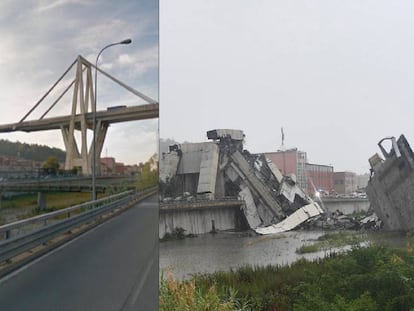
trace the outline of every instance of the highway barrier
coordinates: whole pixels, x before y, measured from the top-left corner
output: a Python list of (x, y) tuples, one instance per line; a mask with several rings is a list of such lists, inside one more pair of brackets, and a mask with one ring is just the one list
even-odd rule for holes
[(132, 191), (128, 191), (85, 203), (29, 218), (0, 226), (0, 256), (0, 263), (10, 261), (10, 259), (20, 254), (31, 250), (40, 245), (45, 245), (51, 240), (85, 224), (91, 223), (102, 218), (105, 215), (116, 212), (124, 207), (128, 207), (149, 196), (157, 193), (157, 187), (153, 187), (139, 192)]

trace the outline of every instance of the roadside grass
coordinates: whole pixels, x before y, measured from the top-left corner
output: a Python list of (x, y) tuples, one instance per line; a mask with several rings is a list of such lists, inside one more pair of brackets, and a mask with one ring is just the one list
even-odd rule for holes
[(86, 192), (74, 192), (72, 193), (53, 193), (47, 194), (46, 198), (48, 207), (51, 211), (56, 210), (83, 203), (91, 200), (91, 194)]
[(32, 207), (36, 207), (37, 203), (37, 194), (25, 194), (21, 195), (15, 196), (8, 198), (2, 198), (2, 209), (15, 209)]
[(356, 246), (363, 242), (367, 239), (366, 235), (358, 233), (344, 231), (344, 232), (327, 233), (321, 236), (316, 240), (309, 244), (303, 245), (297, 249), (296, 248), (296, 253), (301, 254), (316, 252), (323, 250), (326, 250), (334, 248), (340, 248), (346, 246)]
[(61, 193), (50, 193), (46, 195), (47, 207), (44, 209), (39, 209), (37, 205), (37, 194), (27, 194), (14, 197), (10, 198), (4, 198), (2, 202), (2, 209), (10, 209), (18, 211), (26, 211), (18, 214), (17, 218), (22, 219), (57, 210), (89, 201), (91, 197), (90, 193), (75, 192), (67, 193)]

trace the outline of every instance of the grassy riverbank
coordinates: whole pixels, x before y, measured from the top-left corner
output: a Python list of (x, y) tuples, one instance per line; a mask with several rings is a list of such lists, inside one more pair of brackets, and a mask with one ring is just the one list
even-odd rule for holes
[(331, 254), (331, 257), (311, 262), (301, 260), (289, 266), (245, 267), (235, 271), (198, 275), (187, 281), (176, 281), (170, 276), (163, 276), (160, 289), (160, 310), (267, 310), (271, 311), (294, 310), (330, 310), (409, 310), (414, 304), (414, 258), (413, 245), (410, 241), (405, 249), (396, 249), (374, 246), (363, 248), (356, 247), (344, 254)]

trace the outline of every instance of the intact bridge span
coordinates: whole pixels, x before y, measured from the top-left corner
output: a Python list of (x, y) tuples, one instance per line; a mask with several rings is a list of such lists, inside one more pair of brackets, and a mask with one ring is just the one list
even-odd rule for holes
[[(64, 73), (19, 122), (0, 125), (0, 133), (4, 133), (18, 131), (30, 132), (50, 130), (60, 130), (62, 135), (66, 151), (65, 170), (69, 170), (75, 167), (81, 168), (82, 173), (88, 175), (92, 174), (92, 169), (93, 157), (95, 157), (97, 173), (100, 174), (100, 157), (109, 125), (115, 123), (158, 118), (159, 114), (159, 103), (149, 97), (127, 85), (94, 65), (81, 56), (78, 56), (76, 60), (72, 63)], [(94, 68), (120, 86), (146, 102), (144, 105), (132, 106), (119, 106), (115, 108), (101, 111), (95, 111), (96, 116), (95, 155), (93, 153), (92, 142), (88, 148), (87, 136), (88, 130), (93, 131), (93, 116), (95, 107), (93, 102), (95, 102), (92, 76), (92, 68)], [(75, 77), (47, 110), (42, 115), (39, 119), (31, 120), (26, 120), (39, 106), (50, 93), (63, 79), (74, 66), (76, 66), (76, 72)], [(46, 117), (49, 113), (69, 90), (73, 91), (71, 113), (65, 116), (51, 117)], [(75, 131), (80, 131), (81, 137), (79, 144), (76, 140), (75, 135)]]

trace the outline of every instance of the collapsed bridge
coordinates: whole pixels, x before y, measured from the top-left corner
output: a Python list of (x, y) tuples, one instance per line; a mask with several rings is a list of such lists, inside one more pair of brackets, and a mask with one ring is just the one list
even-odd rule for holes
[(297, 186), (295, 175), (283, 176), (276, 166), (262, 154), (252, 154), (243, 149), (244, 133), (240, 130), (218, 129), (207, 132), (207, 137), (212, 141), (201, 143), (189, 143), (170, 146), (169, 152), (162, 155), (160, 161), (160, 179), (167, 183), (173, 180), (177, 188), (177, 192), (190, 194), (211, 200), (215, 200), (229, 197), (237, 197), (244, 201), (242, 208), (246, 219), (250, 227), (260, 234), (276, 233), (290, 230), (307, 220), (323, 213), (321, 207), (308, 196)]

